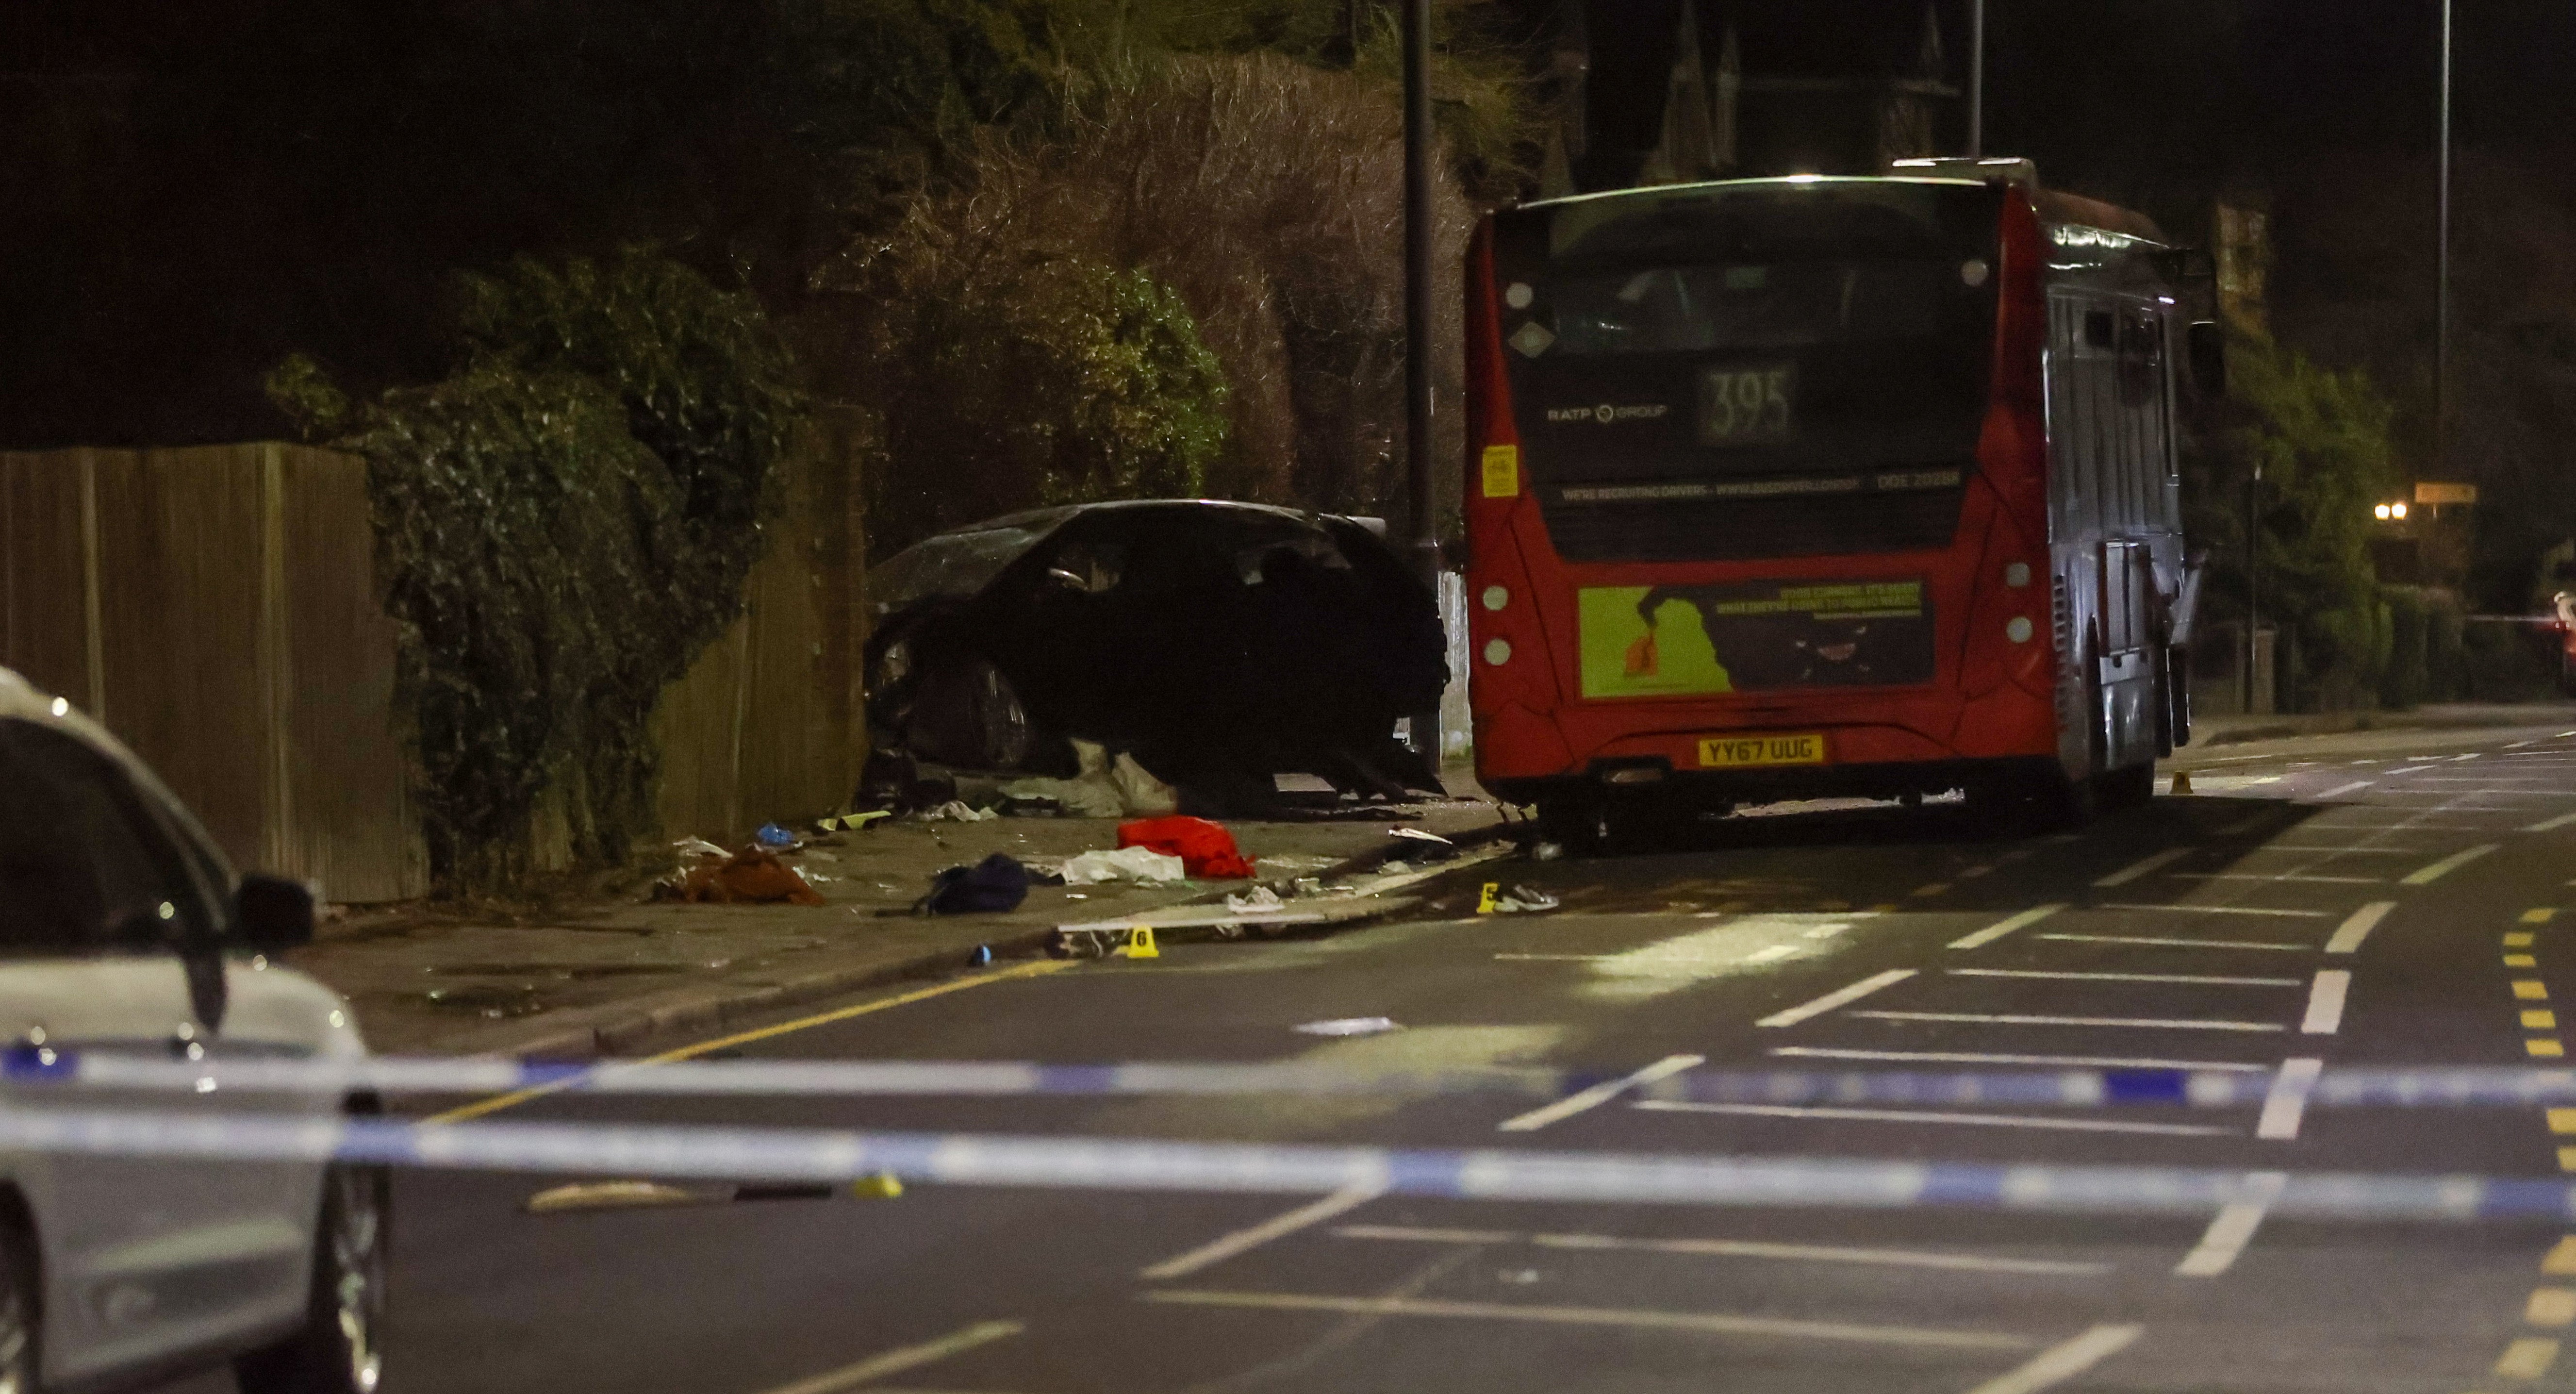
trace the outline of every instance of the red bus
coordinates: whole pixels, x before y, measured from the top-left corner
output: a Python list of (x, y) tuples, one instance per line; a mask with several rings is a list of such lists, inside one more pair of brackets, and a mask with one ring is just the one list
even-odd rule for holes
[(2065, 821), (2150, 795), (2155, 758), (2188, 739), (2186, 649), (2197, 574), (2184, 560), (2176, 457), (2178, 362), (2218, 374), (2216, 327), (2178, 310), (2181, 258), (2140, 215), (2038, 189), (2026, 161), (1940, 162), (1884, 178), (1798, 176), (1644, 188), (1539, 202), (1494, 213), (1480, 229), (1469, 262), (1466, 522), (1476, 758), (1484, 786), (1584, 842), (1621, 824), (1776, 800), (1844, 796), (1913, 799), (1948, 791)]

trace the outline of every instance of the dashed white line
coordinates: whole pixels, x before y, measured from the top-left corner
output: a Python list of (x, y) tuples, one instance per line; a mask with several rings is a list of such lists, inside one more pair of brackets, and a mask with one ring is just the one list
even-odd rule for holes
[(1698, 1066), (1706, 1057), (1695, 1054), (1678, 1054), (1669, 1056), (1620, 1078), (1598, 1084), (1550, 1104), (1506, 1120), (1497, 1127), (1502, 1131), (1531, 1132), (1598, 1106), (1628, 1090)]
[(832, 1394), (874, 1380), (939, 1361), (993, 1341), (1018, 1335), (1026, 1328), (1016, 1321), (989, 1321), (975, 1324), (935, 1340), (889, 1351), (854, 1364), (775, 1388), (766, 1394)]
[(2123, 944), (2140, 946), (2310, 952), (2310, 945), (2258, 942), (2058, 933), (2037, 936), (2043, 940)]
[(2385, 878), (2289, 873), (2276, 874), (2268, 873), (2215, 872), (2211, 873), (2168, 873), (2175, 879), (2215, 881), (2241, 881), (2316, 884), (2381, 884)]
[(1760, 1028), (1779, 1028), (1794, 1025), (1859, 999), (1914, 976), (1916, 969), (1891, 969), (1859, 981), (1801, 1005), (1762, 1018), (1755, 1023)]
[(1165, 1290), (1140, 1293), (1140, 1301), (1278, 1310), (1323, 1311), (1375, 1316), (1451, 1317), (1566, 1325), (1619, 1327), (1889, 1345), (1907, 1345), (1963, 1349), (2026, 1349), (2032, 1341), (2006, 1333), (1828, 1322), (1721, 1313), (1514, 1304), (1383, 1297), (1348, 1297), (1287, 1293)]
[(2154, 853), (2096, 880), (2093, 885), (2098, 888), (2111, 888), (2126, 884), (2190, 854), (2194, 849), (2187, 847), (2175, 847)]
[(1949, 1013), (1904, 1011), (1858, 1010), (1851, 1015), (1875, 1019), (2017, 1025), (2121, 1027), (2249, 1032), (2283, 1032), (2288, 1028), (2278, 1023), (2210, 1020), (2188, 1020), (2042, 1015)]
[(2397, 905), (2395, 901), (2374, 901), (2354, 911), (2333, 933), (2323, 951), (2329, 954), (2350, 954), (2356, 951), (2367, 936)]
[(2498, 849), (2499, 844), (2489, 843), (2470, 847), (2426, 866), (2402, 878), (2399, 884), (2414, 886), (2431, 884), (2451, 871)]
[(2319, 970), (2315, 975), (2308, 1004), (2301, 1028), (2302, 1034), (2335, 1034), (2339, 1028), (2350, 987), (2352, 975), (2348, 970)]
[(2094, 908), (2114, 910), (2246, 915), (2280, 917), (2323, 918), (2326, 911), (2250, 907), (2173, 904), (2105, 903)]
[(2314, 796), (2320, 799), (2333, 799), (2358, 792), (2371, 787), (2376, 781), (2366, 779), (2351, 782)]
[(1950, 942), (1947, 947), (1953, 950), (1966, 950), (1978, 948), (2046, 918), (2066, 908), (2066, 903), (2051, 903), (2028, 909)]
[(2003, 1053), (1878, 1050), (1814, 1047), (1774, 1047), (1766, 1054), (1810, 1058), (1885, 1061), (1919, 1061), (1949, 1063), (2061, 1066), (2085, 1068), (2133, 1068), (2255, 1073), (2270, 1072), (2275, 1067), (2262, 1063), (2191, 1060), (2149, 1057), (2082, 1056)]
[(1576, 1251), (1640, 1252), (1917, 1268), (1936, 1270), (2089, 1277), (2113, 1271), (2111, 1263), (2006, 1258), (1969, 1254), (1718, 1239), (1644, 1239), (1621, 1236), (1458, 1230), (1396, 1226), (1353, 1225), (1335, 1228), (1335, 1237), (1394, 1241), (1495, 1244), (1525, 1242), (1539, 1247)]
[(2137, 1340), (2145, 1328), (2134, 1324), (2101, 1324), (2049, 1349), (2017, 1369), (1978, 1386), (1968, 1394), (2037, 1394), (2083, 1373), (2101, 1361), (2121, 1351)]
[(2576, 812), (2551, 818), (2524, 828), (2524, 832), (2550, 832), (2576, 823)]
[(1383, 1187), (1375, 1185), (1350, 1186), (1256, 1225), (1231, 1233), (1211, 1242), (1141, 1270), (1140, 1277), (1154, 1282), (1190, 1274), (1269, 1242), (1354, 1209), (1384, 1194)]
[(2249, 1199), (2223, 1205), (2198, 1244), (2173, 1270), (2177, 1277), (2215, 1277), (2227, 1272), (2260, 1227), (2270, 1204), (2286, 1184), (2285, 1172), (2260, 1172), (2248, 1176)]
[(1641, 1099), (1630, 1106), (1643, 1111), (1700, 1113), (1836, 1121), (1873, 1121), (1915, 1124), (1946, 1124), (2052, 1130), (2184, 1136), (2224, 1136), (2238, 1130), (2221, 1126), (2171, 1124), (2045, 1116), (1819, 1106), (1710, 1103)]
[(2074, 981), (2106, 981), (2245, 986), (2299, 987), (2307, 981), (2299, 978), (2109, 972), (1979, 969), (1944, 969), (1948, 975)]
[(2307, 1101), (2322, 1071), (2323, 1061), (2319, 1058), (2294, 1058), (2284, 1061), (2267, 1094), (2257, 1123), (2256, 1137), (2267, 1140), (2294, 1140), (2298, 1135)]

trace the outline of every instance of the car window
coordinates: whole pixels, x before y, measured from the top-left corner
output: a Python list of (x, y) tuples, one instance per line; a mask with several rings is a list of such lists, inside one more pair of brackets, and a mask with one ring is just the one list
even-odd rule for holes
[(66, 734), (25, 721), (0, 720), (0, 950), (9, 955), (148, 951), (166, 947), (181, 929), (204, 931), (206, 911), (182, 852), (145, 804), (145, 798), (115, 761)]

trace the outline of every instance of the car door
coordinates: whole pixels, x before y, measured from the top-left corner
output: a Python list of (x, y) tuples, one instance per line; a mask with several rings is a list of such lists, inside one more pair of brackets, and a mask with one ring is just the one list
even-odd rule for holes
[[(192, 866), (167, 817), (119, 759), (66, 729), (24, 720), (0, 720), (0, 1018), (0, 1036), (51, 1050), (170, 1059), (206, 1058), (223, 1045), (211, 1022), (215, 963), (201, 956), (195, 992), (179, 943), (210, 945), (223, 928), (214, 890)], [(311, 1242), (311, 1216), (289, 1210), (296, 1176), (275, 1163), (111, 1155), (20, 1159), (44, 1261), (48, 1378), (63, 1383), (223, 1343), (276, 1321), (279, 1294), (299, 1291)], [(77, 1094), (13, 1086), (7, 1097), (19, 1106), (119, 1107), (200, 1119), (234, 1102), (215, 1093)]]

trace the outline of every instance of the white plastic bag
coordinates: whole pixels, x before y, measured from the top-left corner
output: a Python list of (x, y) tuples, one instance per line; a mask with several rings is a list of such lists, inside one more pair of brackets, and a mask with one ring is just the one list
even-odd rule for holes
[(1182, 858), (1141, 847), (1129, 847), (1110, 851), (1085, 852), (1067, 860), (1061, 871), (1067, 886), (1095, 884), (1118, 880), (1131, 880), (1148, 884), (1177, 882), (1185, 878)]

